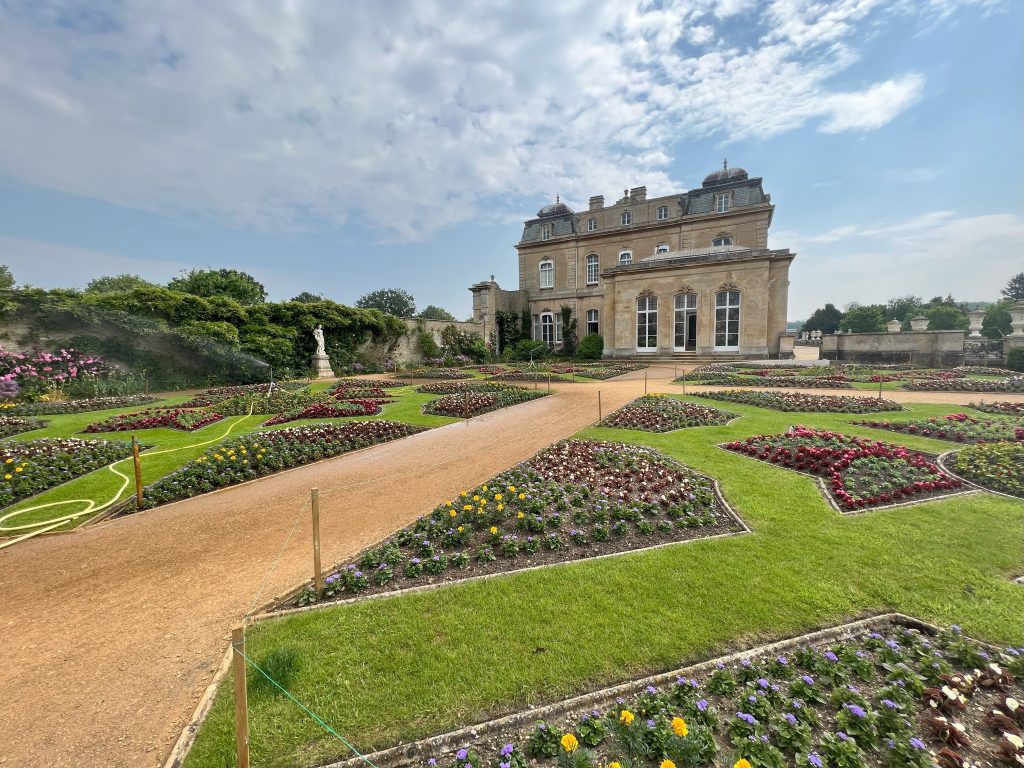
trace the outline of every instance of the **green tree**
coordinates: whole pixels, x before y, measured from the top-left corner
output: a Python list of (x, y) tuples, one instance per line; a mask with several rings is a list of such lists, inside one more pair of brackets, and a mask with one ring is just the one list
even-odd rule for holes
[(827, 303), (825, 306), (814, 311), (804, 324), (803, 330), (808, 331), (820, 331), (825, 334), (831, 334), (837, 331), (843, 318), (843, 313), (831, 303)]
[(967, 315), (960, 308), (943, 303), (931, 306), (923, 310), (922, 314), (929, 319), (928, 330), (966, 330), (970, 327)]
[(878, 305), (870, 305), (868, 306), (855, 306), (842, 318), (841, 326), (845, 332), (861, 333), (870, 332), (876, 332), (884, 330), (884, 308)]
[(414, 317), (416, 313), (415, 301), (413, 296), (403, 289), (380, 289), (364, 295), (357, 300), (356, 306), (365, 309), (376, 309), (384, 313), (398, 317)]
[(130, 291), (139, 288), (158, 287), (154, 284), (137, 275), (124, 273), (118, 275), (101, 277), (89, 281), (85, 290), (88, 293), (104, 293)]
[(560, 306), (560, 312), (562, 323), (562, 353), (566, 356), (572, 357), (576, 351), (577, 337), (576, 333), (577, 329), (577, 320), (572, 317), (572, 307), (567, 305)]
[(8, 265), (2, 264), (0, 267), (0, 290), (9, 290), (13, 288), (15, 284), (15, 279)]
[(1024, 300), (1024, 271), (1013, 276), (1002, 290), (1002, 294), (1005, 298), (1013, 301)]
[(1012, 332), (1012, 319), (1008, 310), (1013, 303), (1012, 299), (1005, 299), (989, 306), (986, 310), (982, 325), (982, 335), (988, 338), (998, 339)]
[(291, 299), (291, 301), (303, 303), (317, 303), (325, 300), (325, 297), (321, 294), (316, 294), (306, 291), (304, 291)]
[(919, 297), (912, 295), (892, 298), (887, 301), (885, 312), (885, 316), (886, 320), (890, 320), (895, 319), (901, 322), (910, 317), (915, 316), (920, 312), (924, 301)]
[(197, 296), (206, 297), (222, 296), (232, 298), (244, 306), (260, 304), (266, 300), (267, 293), (265, 287), (249, 274), (233, 269), (222, 269), (216, 270), (208, 269), (206, 270), (192, 270), (177, 278), (172, 279), (168, 284), (168, 288)]
[(455, 321), (455, 316), (443, 308), (430, 304), (416, 316), (419, 318), (427, 320)]

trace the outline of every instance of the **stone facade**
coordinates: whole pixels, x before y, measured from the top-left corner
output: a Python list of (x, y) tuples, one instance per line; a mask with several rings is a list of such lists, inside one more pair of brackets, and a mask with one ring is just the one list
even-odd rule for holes
[(697, 190), (648, 199), (645, 186), (627, 190), (613, 205), (605, 206), (603, 196), (591, 197), (588, 210), (577, 214), (559, 200), (541, 209), (535, 218), (526, 221), (518, 247), (519, 291), (502, 291), (493, 280), (472, 286), (475, 319), (493, 330), (495, 311), (529, 311), (534, 338), (561, 347), (561, 306), (571, 307), (579, 339), (593, 331), (603, 334), (605, 357), (717, 359), (779, 357), (780, 347), (791, 355), (792, 339), (786, 333), (789, 269), (795, 253), (768, 249), (768, 230), (775, 210), (759, 178), (750, 178), (744, 169), (726, 167), (708, 176)]
[(824, 359), (855, 363), (910, 363), (927, 367), (941, 368), (956, 367), (965, 363), (965, 332), (961, 330), (939, 330), (935, 331), (915, 331), (896, 333), (887, 332), (838, 334), (823, 336), (819, 356)]

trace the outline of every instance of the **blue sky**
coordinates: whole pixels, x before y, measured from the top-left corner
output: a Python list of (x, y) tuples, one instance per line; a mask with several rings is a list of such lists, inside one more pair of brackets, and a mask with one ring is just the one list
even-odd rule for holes
[(258, 276), (275, 299), (310, 290), (346, 303), (377, 287), (401, 287), (464, 318), (470, 311), (469, 285), (493, 273), (504, 287), (516, 287), (515, 252), (522, 222), (557, 193), (578, 210), (593, 193), (612, 198), (625, 188), (646, 184), (652, 196), (693, 187), (725, 157), (763, 180), (777, 207), (769, 244), (798, 251), (791, 274), (790, 318), (803, 318), (822, 303), (871, 302), (909, 293), (988, 301), (1024, 263), (1024, 186), (1020, 126), (1024, 124), (1024, 3), (995, 0), (907, 0), (626, 2), (492, 2), (453, 13), (449, 4), (428, 2), (204, 4), (198, 3), (6, 3), (0, 13), (0, 258), (23, 284), (83, 287), (91, 277), (130, 271), (162, 283), (188, 267), (237, 267)]

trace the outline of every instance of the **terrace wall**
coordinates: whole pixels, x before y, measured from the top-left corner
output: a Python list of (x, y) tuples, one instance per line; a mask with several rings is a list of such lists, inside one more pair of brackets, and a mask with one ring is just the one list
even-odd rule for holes
[(821, 359), (858, 363), (911, 363), (927, 367), (945, 368), (963, 365), (965, 356), (964, 347), (966, 332), (959, 330), (924, 331), (835, 334), (822, 337), (820, 355)]
[(441, 345), (441, 333), (445, 327), (454, 326), (464, 332), (483, 335), (484, 323), (478, 322), (427, 320), (419, 320), (415, 318), (403, 318), (406, 328), (406, 334), (402, 336), (394, 350), (390, 351), (389, 356), (397, 363), (401, 365), (408, 365), (422, 362), (423, 358), (417, 342), (417, 337), (421, 322), (425, 329), (432, 334), (436, 342)]

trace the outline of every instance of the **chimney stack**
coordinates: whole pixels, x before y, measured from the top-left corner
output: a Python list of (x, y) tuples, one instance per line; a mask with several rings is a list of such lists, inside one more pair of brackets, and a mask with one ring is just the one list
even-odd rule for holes
[(641, 202), (646, 200), (646, 195), (647, 193), (646, 186), (639, 186), (641, 187), (631, 188), (629, 196), (631, 201), (636, 202)]
[(593, 211), (603, 209), (604, 205), (604, 195), (598, 195), (596, 196), (591, 196), (589, 200), (589, 210)]

